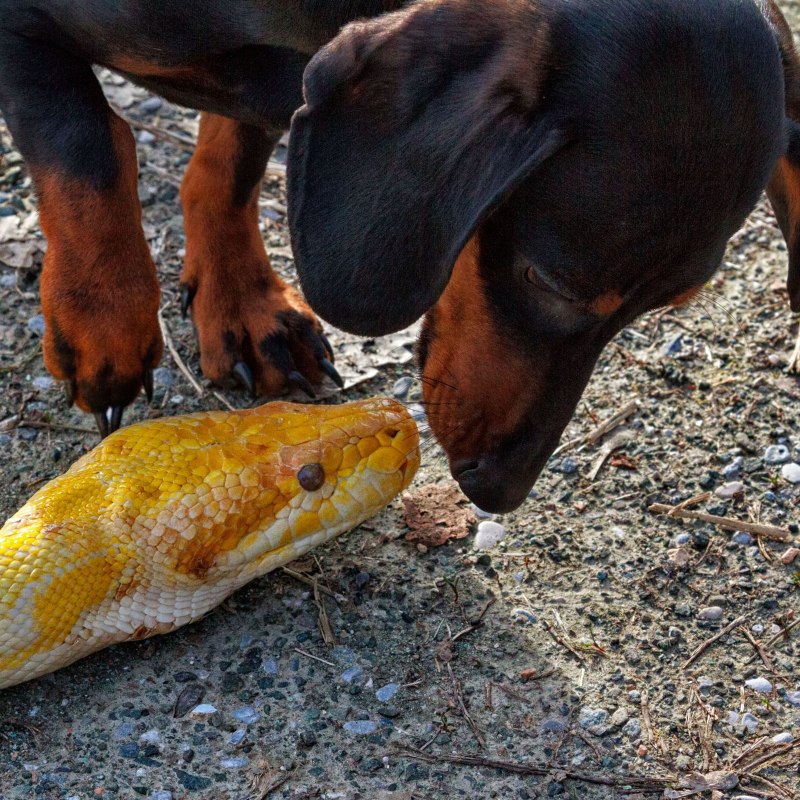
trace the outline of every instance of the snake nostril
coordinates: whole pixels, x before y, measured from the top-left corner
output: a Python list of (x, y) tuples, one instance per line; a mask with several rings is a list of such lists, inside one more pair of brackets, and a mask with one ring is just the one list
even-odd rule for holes
[(400, 431), (398, 429), (392, 428), (385, 431), (387, 436), (392, 439), (399, 435)]
[(315, 491), (321, 488), (325, 480), (325, 475), (323, 467), (318, 463), (311, 463), (303, 466), (297, 473), (298, 480), (302, 488), (308, 491)]

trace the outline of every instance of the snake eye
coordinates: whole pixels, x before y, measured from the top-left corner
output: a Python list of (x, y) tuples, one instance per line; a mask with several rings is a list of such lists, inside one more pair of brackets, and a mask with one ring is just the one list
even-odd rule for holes
[(297, 473), (298, 480), (302, 488), (310, 492), (315, 491), (322, 487), (325, 479), (325, 475), (323, 467), (318, 463), (311, 463), (303, 466)]

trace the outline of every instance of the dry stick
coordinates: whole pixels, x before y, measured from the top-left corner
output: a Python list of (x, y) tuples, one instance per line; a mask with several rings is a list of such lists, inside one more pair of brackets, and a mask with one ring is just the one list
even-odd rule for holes
[(776, 634), (767, 642), (766, 646), (770, 647), (781, 639), (785, 637), (788, 639), (788, 634), (794, 629), (800, 625), (800, 618), (799, 618)]
[(709, 647), (732, 631), (746, 622), (747, 616), (740, 616), (712, 637), (705, 641), (695, 649), (687, 660), (681, 667), (684, 671), (699, 658)]
[(334, 663), (321, 658), (299, 648), (293, 648), (295, 652), (306, 657), (324, 664), (331, 667), (337, 667)]
[(651, 778), (632, 776), (627, 776), (617, 779), (565, 769), (561, 767), (543, 767), (472, 756), (454, 755), (442, 753), (431, 754), (403, 745), (395, 744), (395, 748), (409, 758), (429, 763), (443, 762), (469, 766), (491, 768), (523, 775), (544, 776), (550, 775), (554, 769), (563, 774), (566, 779), (597, 785), (613, 787), (624, 793), (632, 793), (644, 791), (657, 791), (673, 781), (669, 778), (661, 777)]
[(335, 598), (335, 594), (324, 586), (320, 586), (316, 580), (309, 577), (288, 567), (283, 567), (281, 571), (288, 576), (313, 588), (317, 587), (319, 591), (331, 597)]
[(325, 645), (335, 645), (336, 641), (324, 603), (320, 595), (320, 588), (318, 583), (315, 579), (314, 584), (314, 601), (318, 611), (318, 625), (324, 641)]
[(789, 753), (800, 746), (800, 740), (781, 747), (773, 751), (762, 756), (749, 764), (745, 765), (742, 769), (752, 773), (757, 768), (764, 765), (766, 763)]
[(205, 396), (205, 391), (195, 378), (180, 356), (175, 346), (163, 316), (161, 309), (158, 310), (158, 320), (163, 338), (176, 365), (196, 391), (199, 398)]
[(50, 422), (22, 419), (18, 423), (16, 427), (28, 427), (40, 429), (67, 432), (75, 432), (85, 434), (97, 434), (98, 430), (77, 426)]
[(790, 532), (781, 528), (738, 520), (731, 518), (717, 516), (701, 512), (691, 511), (663, 504), (656, 503), (649, 507), (649, 511), (660, 514), (664, 514), (676, 518), (701, 521), (710, 523), (727, 530), (744, 531), (772, 541), (785, 542), (791, 541), (792, 537)]
[(751, 773), (746, 773), (743, 775), (752, 781), (757, 781), (766, 785), (782, 800), (797, 800), (797, 794), (791, 793), (791, 794), (783, 787), (764, 777), (763, 776)]
[(641, 693), (640, 703), (642, 718), (642, 726), (648, 743), (653, 743), (654, 737), (649, 708), (649, 693), (644, 689)]
[[(742, 632), (747, 640), (748, 640), (754, 649), (757, 655), (762, 661), (767, 671), (772, 672), (773, 668), (770, 660), (760, 643), (755, 639), (747, 628), (743, 627)], [(754, 656), (750, 661), (754, 660), (756, 656)]]
[(477, 741), (482, 748), (486, 748), (486, 742), (475, 722), (467, 710), (462, 693), (460, 684), (453, 671), (450, 663), (447, 663), (447, 669), (453, 685), (456, 698), (459, 704), (462, 715), (472, 731)]
[(639, 404), (637, 400), (633, 400), (627, 404), (619, 411), (607, 420), (598, 425), (594, 430), (587, 434), (569, 441), (557, 448), (553, 455), (556, 456), (583, 443), (595, 444), (605, 435), (616, 428), (630, 416), (638, 410)]
[(551, 625), (546, 620), (542, 620), (543, 624), (546, 630), (555, 641), (571, 653), (582, 663), (584, 662), (583, 656), (577, 651), (565, 640), (556, 633)]

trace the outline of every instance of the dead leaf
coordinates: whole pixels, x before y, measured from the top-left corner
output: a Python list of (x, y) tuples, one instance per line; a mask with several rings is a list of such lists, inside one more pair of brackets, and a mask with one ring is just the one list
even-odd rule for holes
[(630, 470), (638, 470), (638, 461), (623, 452), (613, 454), (610, 458), (610, 465), (616, 468)]
[(464, 539), (470, 532), (469, 525), (476, 521), (474, 514), (467, 505), (467, 501), (454, 483), (440, 483), (425, 486), (414, 492), (403, 497), (405, 523), (411, 529), (405, 536), (407, 541), (421, 543), (429, 547), (438, 547), (453, 539)]

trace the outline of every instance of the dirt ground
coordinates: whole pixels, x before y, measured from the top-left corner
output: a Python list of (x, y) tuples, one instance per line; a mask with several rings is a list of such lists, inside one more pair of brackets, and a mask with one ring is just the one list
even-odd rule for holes
[[(442, 797), (495, 798), (800, 798), (800, 560), (783, 564), (781, 556), (800, 541), (800, 485), (789, 484), (774, 456), (800, 462), (800, 380), (785, 370), (799, 330), (785, 295), (786, 250), (768, 206), (761, 204), (735, 238), (709, 292), (688, 308), (650, 314), (620, 335), (607, 349), (563, 441), (573, 445), (553, 458), (523, 508), (499, 519), (506, 536), (492, 550), (475, 548), (475, 523), (452, 523), (466, 537), (429, 549), (410, 542), (400, 499), (373, 521), (316, 552), (299, 570), (318, 581), (336, 645), (323, 643), (318, 608), (308, 584), (276, 572), (245, 588), (201, 622), (166, 637), (114, 647), (54, 675), (0, 693), (0, 798), (149, 798), (405, 800)], [(93, 423), (67, 404), (41, 363), (38, 279), (43, 248), (29, 178), (4, 126), (0, 126), (0, 519), (11, 515), (37, 488), (98, 442)], [(184, 238), (176, 195), (196, 117), (106, 74), (103, 85), (137, 132), (145, 229), (162, 277), (163, 317), (173, 345), (189, 372), (200, 375), (192, 325), (180, 319), (177, 288)], [(327, 393), (326, 403), (395, 391), (413, 405), (418, 398), (408, 331), (378, 342), (332, 333), (347, 391)], [(239, 393), (194, 389), (168, 351), (157, 373), (154, 407), (137, 402), (127, 420), (248, 403)], [(292, 276), (280, 163), (266, 180), (262, 201), (263, 232), (274, 265), (286, 277)], [(691, 510), (779, 527), (785, 542), (652, 513), (654, 502), (674, 506), (707, 491), (711, 493)], [(450, 481), (440, 452), (429, 446), (411, 495)], [(624, 423), (594, 445), (580, 440), (634, 401), (638, 404)], [(715, 490), (740, 480), (741, 490), (723, 499)], [(440, 500), (443, 517), (458, 509), (454, 500)], [(787, 3), (792, 23), (800, 31), (797, 3)], [(721, 632), (722, 636), (697, 655), (695, 649)]]

